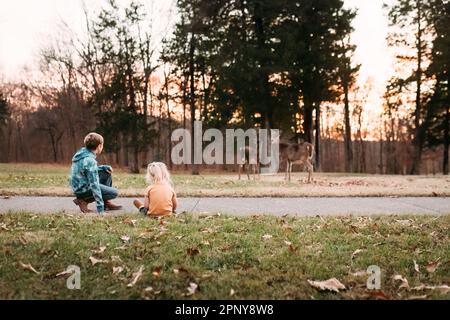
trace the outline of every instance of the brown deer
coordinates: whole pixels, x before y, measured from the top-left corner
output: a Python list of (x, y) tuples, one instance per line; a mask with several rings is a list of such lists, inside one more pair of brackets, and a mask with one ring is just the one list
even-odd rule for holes
[[(239, 176), (239, 180), (241, 180), (241, 172), (243, 168), (245, 169), (248, 179), (249, 181), (250, 179), (249, 169), (251, 166), (253, 175), (253, 180), (257, 180), (256, 179), (257, 174), (259, 178), (259, 165), (258, 160), (257, 149), (255, 153), (255, 151), (252, 147), (248, 146), (247, 146), (243, 148), (243, 152), (244, 152), (242, 160), (244, 162), (243, 164), (239, 164), (238, 172)], [(256, 155), (256, 159), (253, 159), (251, 150), (252, 152), (253, 150), (253, 155)], [(255, 163), (250, 163), (250, 161), (252, 157), (253, 162), (257, 162)]]
[(303, 164), (308, 172), (308, 183), (310, 183), (313, 171), (313, 167), (312, 160), (314, 156), (314, 145), (310, 143), (305, 142), (301, 142), (297, 144), (280, 143), (279, 147), (280, 157), (280, 161), (286, 161), (286, 167), (285, 180), (291, 181), (291, 176), (292, 168), (293, 164)]

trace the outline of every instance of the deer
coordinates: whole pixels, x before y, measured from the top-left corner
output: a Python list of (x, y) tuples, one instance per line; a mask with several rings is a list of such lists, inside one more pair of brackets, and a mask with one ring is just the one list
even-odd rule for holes
[[(242, 161), (245, 163), (237, 165), (239, 166), (238, 170), (239, 180), (241, 180), (241, 172), (244, 167), (249, 181), (250, 179), (249, 169), (251, 166), (253, 175), (253, 180), (256, 180), (256, 175), (260, 176), (259, 175), (259, 167), (257, 151), (253, 148), (249, 146), (245, 146), (245, 147), (240, 149), (242, 153), (243, 151), (243, 156)], [(254, 159), (254, 156), (256, 156), (256, 159)], [(255, 162), (256, 163), (251, 163), (251, 162)]]
[(310, 183), (313, 171), (313, 165), (312, 160), (314, 156), (315, 149), (313, 144), (306, 142), (301, 142), (296, 144), (280, 143), (279, 148), (280, 155), (280, 159), (286, 161), (286, 167), (285, 180), (291, 181), (291, 176), (292, 168), (293, 164), (303, 164), (308, 172), (308, 183)]

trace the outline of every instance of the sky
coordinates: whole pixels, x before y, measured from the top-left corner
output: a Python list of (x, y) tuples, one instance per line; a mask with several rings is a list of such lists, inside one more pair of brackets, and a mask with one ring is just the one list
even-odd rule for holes
[[(8, 80), (18, 80), (21, 76), (24, 65), (33, 66), (40, 48), (50, 39), (57, 36), (58, 25), (64, 20), (74, 32), (81, 33), (84, 27), (83, 0), (0, 0), (0, 78)], [(393, 69), (393, 60), (390, 56), (386, 43), (388, 24), (385, 13), (382, 8), (383, 0), (344, 0), (346, 8), (358, 8), (358, 14), (353, 24), (355, 29), (352, 39), (357, 46), (355, 57), (355, 62), (362, 63), (358, 83), (362, 85), (369, 79), (374, 87), (369, 100), (374, 106), (370, 110), (378, 110), (381, 106), (381, 98), (387, 81), (390, 77)], [(162, 37), (175, 21), (174, 0), (143, 0), (148, 10), (153, 13), (154, 33), (155, 37)], [(96, 8), (105, 0), (85, 0), (89, 10)], [(118, 2), (125, 2), (128, 0), (119, 0)]]

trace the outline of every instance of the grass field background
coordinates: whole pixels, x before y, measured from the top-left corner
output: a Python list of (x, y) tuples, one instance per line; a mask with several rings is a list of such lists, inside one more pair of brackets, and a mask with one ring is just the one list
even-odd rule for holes
[[(259, 180), (248, 180), (245, 176), (239, 182), (237, 174), (204, 174), (197, 176), (175, 172), (172, 176), (178, 196), (183, 197), (298, 197), (322, 196), (326, 197), (341, 196), (450, 196), (450, 176), (394, 176), (322, 173), (314, 173), (314, 181), (310, 184), (306, 184), (306, 173), (298, 172), (293, 175), (291, 183), (284, 181), (284, 174), (269, 176), (261, 176)], [(0, 195), (6, 196), (11, 195), (71, 196), (69, 185), (70, 166), (42, 164), (0, 164)], [(114, 185), (119, 188), (122, 196), (141, 196), (146, 186), (143, 174), (130, 174), (122, 170), (116, 170), (114, 174)]]

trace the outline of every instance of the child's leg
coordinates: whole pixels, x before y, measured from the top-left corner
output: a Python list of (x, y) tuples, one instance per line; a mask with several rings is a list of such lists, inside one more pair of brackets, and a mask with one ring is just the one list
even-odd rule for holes
[(144, 205), (140, 200), (136, 199), (133, 202), (134, 206), (139, 210), (139, 212), (145, 215), (147, 215), (148, 211), (148, 209), (144, 207)]

